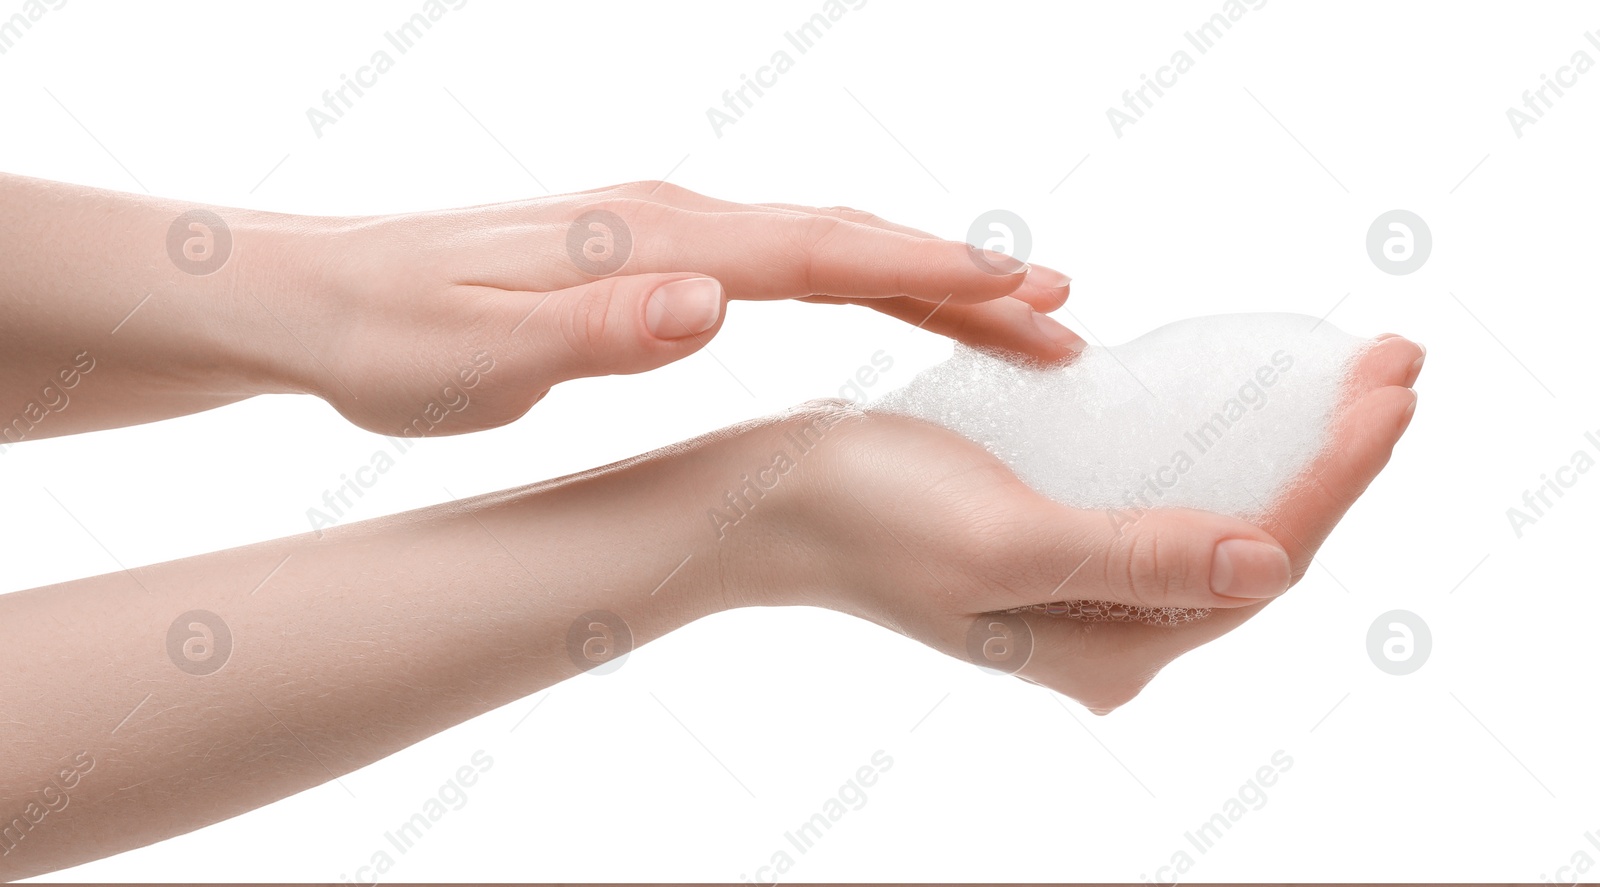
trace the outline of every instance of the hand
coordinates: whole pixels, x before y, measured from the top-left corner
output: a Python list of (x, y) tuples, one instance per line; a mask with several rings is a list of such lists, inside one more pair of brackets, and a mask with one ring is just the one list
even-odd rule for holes
[[(968, 633), (975, 621), (1008, 609), (1067, 599), (1093, 599), (1144, 607), (1212, 608), (1210, 615), (1179, 625), (1079, 621), (1032, 612), (1018, 613), (1032, 632), (1032, 652), (1018, 675), (1077, 699), (1101, 715), (1131, 700), (1166, 663), (1240, 625), (1302, 577), (1316, 550), (1385, 464), (1412, 415), (1422, 350), (1409, 340), (1389, 336), (1368, 349), (1352, 375), (1327, 448), (1260, 527), (1233, 518), (1189, 509), (1155, 509), (1117, 535), (1102, 512), (1066, 508), (1036, 493), (978, 445), (936, 426), (903, 417), (833, 408), (790, 419), (799, 435), (817, 427), (818, 444), (796, 462), (797, 487), (788, 494), (800, 512), (812, 515), (800, 536), (809, 543), (789, 559), (796, 564), (818, 564), (795, 585), (745, 598), (747, 604), (797, 603), (829, 606), (878, 623), (969, 661)], [(1230, 564), (1219, 565), (1219, 543), (1226, 543)]]
[(301, 246), (326, 273), (329, 298), (304, 306), (296, 334), (306, 347), (294, 350), (304, 387), (319, 393), (355, 424), (382, 433), (451, 434), (501, 425), (522, 415), (553, 385), (572, 378), (646, 371), (695, 353), (719, 330), (726, 299), (789, 299), (862, 305), (974, 345), (998, 347), (1049, 362), (1081, 350), (1083, 340), (1045, 315), (1067, 299), (1070, 280), (1058, 272), (952, 242), (851, 209), (728, 203), (664, 183), (640, 182), (601, 190), (483, 207), (367, 219), (319, 220)]
[(936, 333), (1053, 362), (1079, 350), (1082, 340), (1045, 315), (1066, 300), (1070, 283), (1063, 274), (892, 224), (853, 210), (726, 203), (665, 184), (646, 182), (564, 196), (455, 210), (376, 217), (315, 218), (182, 203), (0, 173), (0, 400), (17, 405), (0, 445), (190, 414), (265, 393), (295, 392), (319, 394), (358, 426), (384, 434), (443, 435), (502, 425), (523, 415), (553, 384), (578, 377), (645, 371), (692, 354), (717, 333), (726, 299), (793, 299), (866, 305)]

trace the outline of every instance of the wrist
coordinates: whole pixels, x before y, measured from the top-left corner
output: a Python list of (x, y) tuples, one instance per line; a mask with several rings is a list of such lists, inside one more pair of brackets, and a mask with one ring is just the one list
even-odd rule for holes
[(747, 606), (832, 605), (827, 598), (839, 587), (826, 551), (813, 528), (831, 469), (826, 449), (843, 410), (812, 405), (727, 428), (618, 463), (502, 495), (517, 503), (518, 539), (532, 549), (551, 539), (583, 539), (573, 527), (604, 525), (605, 546), (586, 552), (564, 551), (590, 565), (579, 575), (557, 577), (555, 586), (596, 586), (584, 606), (619, 613), (637, 630), (643, 625), (652, 637), (713, 613)]
[(346, 224), (340, 220), (241, 211), (228, 219), (236, 262), (227, 300), (233, 329), (229, 330), (230, 362), (256, 393), (306, 393), (325, 397), (340, 384), (338, 367), (346, 358), (338, 345), (349, 318), (337, 284), (342, 273), (337, 242)]
[(850, 458), (850, 428), (866, 419), (861, 410), (838, 401), (812, 401), (779, 415), (733, 428), (736, 448), (718, 461), (717, 476), (702, 495), (702, 525), (733, 568), (727, 572), (726, 607), (807, 605), (849, 610), (843, 597), (849, 586), (848, 570), (840, 563), (839, 548), (828, 540), (841, 509), (849, 506), (847, 472), (841, 460)]

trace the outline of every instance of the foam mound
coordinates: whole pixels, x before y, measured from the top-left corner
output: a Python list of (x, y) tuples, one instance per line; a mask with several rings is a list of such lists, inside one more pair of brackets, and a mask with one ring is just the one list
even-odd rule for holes
[[(1041, 367), (1018, 363), (993, 353), (958, 345), (952, 358), (917, 375), (910, 383), (868, 404), (867, 409), (906, 415), (944, 426), (984, 446), (1038, 492), (1072, 507), (1103, 510), (1115, 528), (1131, 525), (1149, 508), (1190, 507), (1255, 521), (1265, 516), (1321, 451), (1340, 401), (1343, 380), (1369, 341), (1354, 337), (1317, 318), (1285, 313), (1201, 316), (1168, 324), (1120, 346), (1091, 347), (1066, 366)], [(1207, 611), (1172, 608), (1141, 608), (1100, 601), (1065, 601), (1020, 608), (1089, 621), (1132, 621), (1172, 626), (1203, 617)]]

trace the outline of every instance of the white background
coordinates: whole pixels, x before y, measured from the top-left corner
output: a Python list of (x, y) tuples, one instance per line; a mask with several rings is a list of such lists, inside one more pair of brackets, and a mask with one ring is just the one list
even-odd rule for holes
[[(1073, 275), (1074, 299), (1058, 316), (1094, 341), (1118, 343), (1178, 317), (1276, 309), (1323, 317), (1352, 334), (1403, 333), (1429, 347), (1416, 419), (1389, 467), (1330, 539), (1305, 581), (1256, 620), (1174, 664), (1134, 702), (1105, 719), (1025, 682), (990, 675), (863, 622), (809, 608), (737, 611), (702, 621), (635, 652), (614, 675), (579, 677), (455, 728), (333, 783), (181, 838), (51, 876), (79, 880), (346, 879), (479, 748), (495, 765), (388, 876), (397, 880), (743, 879), (783, 848), (797, 857), (790, 879), (1144, 879), (1188, 849), (1195, 879), (1553, 879), (1600, 827), (1593, 759), (1595, 570), (1600, 471), (1588, 474), (1519, 539), (1505, 513), (1600, 428), (1594, 365), (1598, 72), (1589, 72), (1518, 138), (1505, 111), (1582, 49), (1600, 17), (1580, 3), (1501, 6), (1490, 16), (1443, 4), (1266, 4), (1250, 11), (1204, 56), (1182, 38), (1222, 4), (869, 3), (851, 11), (735, 125), (716, 136), (705, 111), (768, 59), (820, 2), (497, 5), (474, 0), (451, 12), (320, 139), (304, 115), (421, 4), (114, 4), (74, 0), (46, 15), (0, 59), (0, 168), (36, 176), (220, 204), (309, 213), (367, 213), (468, 205), (658, 177), (722, 198), (854, 206), (958, 239), (982, 210), (1011, 209), (1032, 227), (1034, 259)], [(0, 584), (9, 591), (118, 569), (165, 560), (307, 530), (306, 511), (380, 442), (312, 399), (283, 396), (151, 425), (20, 445), (0, 462)], [(358, 520), (587, 468), (834, 391), (880, 348), (895, 360), (875, 395), (945, 357), (949, 343), (864, 310), (799, 304), (735, 304), (710, 353), (651, 374), (565, 384), (513, 427), (419, 445), (359, 503)], [(1364, 649), (1368, 625), (1394, 607), (1414, 611), (1432, 627), (1432, 657), (1408, 677), (1379, 672)], [(1435, 239), (1428, 263), (1408, 276), (1386, 275), (1365, 254), (1367, 226), (1394, 207), (1419, 213)], [(782, 840), (880, 748), (894, 760), (868, 798), (803, 856)], [(1280, 749), (1294, 764), (1255, 809), (1204, 855), (1184, 841)], [(1119, 139), (1105, 113), (1180, 48), (1195, 66)]]

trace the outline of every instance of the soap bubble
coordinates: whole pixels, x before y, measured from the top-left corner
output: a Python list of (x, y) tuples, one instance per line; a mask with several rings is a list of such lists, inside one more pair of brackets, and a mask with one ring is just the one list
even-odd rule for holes
[(1075, 600), (1032, 605), (1004, 611), (1008, 613), (1032, 612), (1054, 617), (1065, 617), (1087, 622), (1135, 622), (1144, 624), (1174, 626), (1196, 621), (1210, 614), (1210, 608), (1179, 608), (1165, 607), (1157, 608), (1128, 605), (1114, 602), (1093, 600)]

